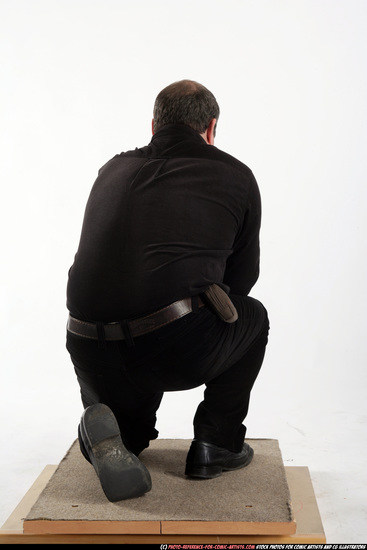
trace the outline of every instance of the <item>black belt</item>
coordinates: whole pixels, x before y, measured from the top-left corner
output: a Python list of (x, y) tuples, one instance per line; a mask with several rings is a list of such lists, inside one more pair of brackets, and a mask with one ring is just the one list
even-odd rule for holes
[[(155, 312), (140, 318), (127, 321), (128, 322), (115, 322), (102, 324), (104, 333), (104, 340), (122, 340), (126, 338), (123, 326), (127, 324), (129, 333), (129, 337), (136, 337), (156, 330), (184, 316), (193, 311), (192, 298), (190, 297), (175, 302)], [(82, 321), (69, 315), (67, 326), (67, 330), (72, 333), (86, 338), (98, 340), (99, 336), (100, 324)], [(200, 297), (197, 296), (199, 308), (204, 305)]]

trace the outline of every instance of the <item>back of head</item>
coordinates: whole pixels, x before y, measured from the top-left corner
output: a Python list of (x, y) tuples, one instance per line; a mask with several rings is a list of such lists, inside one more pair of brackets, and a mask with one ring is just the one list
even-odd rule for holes
[(181, 80), (170, 85), (163, 89), (158, 95), (155, 102), (153, 114), (154, 122), (154, 133), (167, 124), (183, 124), (188, 126), (200, 133), (204, 133), (212, 119), (218, 119), (219, 115), (219, 106), (213, 94), (206, 88), (202, 85), (194, 81), (188, 80)]

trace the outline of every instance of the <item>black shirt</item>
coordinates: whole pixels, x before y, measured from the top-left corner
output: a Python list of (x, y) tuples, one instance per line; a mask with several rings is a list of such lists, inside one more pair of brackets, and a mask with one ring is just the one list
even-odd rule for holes
[(177, 300), (200, 293), (212, 283), (220, 284), (226, 291), (235, 294), (247, 295), (259, 276), (259, 235), (261, 212), (260, 195), (256, 181), (250, 169), (238, 160), (206, 142), (197, 132), (184, 125), (169, 125), (156, 132), (148, 146), (116, 155), (100, 170), (87, 203), (78, 251), (69, 273), (67, 292), (67, 306), (72, 315), (80, 319), (109, 322), (142, 316)]

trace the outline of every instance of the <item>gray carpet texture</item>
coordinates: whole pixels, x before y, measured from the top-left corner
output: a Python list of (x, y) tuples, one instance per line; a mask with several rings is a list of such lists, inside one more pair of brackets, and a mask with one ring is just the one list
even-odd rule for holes
[(292, 522), (293, 518), (288, 485), (278, 441), (273, 439), (257, 439), (247, 440), (254, 450), (254, 458), (250, 465), (237, 471), (225, 472), (218, 478), (208, 480), (188, 479), (184, 474), (186, 456), (192, 440), (178, 439), (157, 439), (139, 457), (149, 469), (152, 479), (152, 490), (141, 497), (114, 503), (109, 502), (102, 491), (96, 474), (93, 468), (80, 453), (78, 441), (74, 442), (27, 516), (26, 521), (41, 520), (130, 521), (218, 521), (241, 522)]

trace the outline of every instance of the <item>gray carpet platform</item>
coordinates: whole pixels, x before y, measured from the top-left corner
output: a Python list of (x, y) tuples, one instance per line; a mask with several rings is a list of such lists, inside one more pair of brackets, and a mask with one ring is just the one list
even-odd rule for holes
[(256, 439), (247, 441), (254, 449), (254, 459), (248, 467), (236, 471), (223, 473), (220, 477), (209, 480), (188, 479), (184, 474), (186, 456), (192, 440), (156, 440), (139, 456), (150, 471), (153, 485), (152, 490), (139, 498), (113, 503), (109, 502), (103, 493), (93, 467), (81, 456), (77, 440), (73, 444), (24, 520), (24, 533), (183, 533), (204, 534), (209, 533), (264, 534), (293, 534), (296, 530), (285, 471), (277, 440)]

